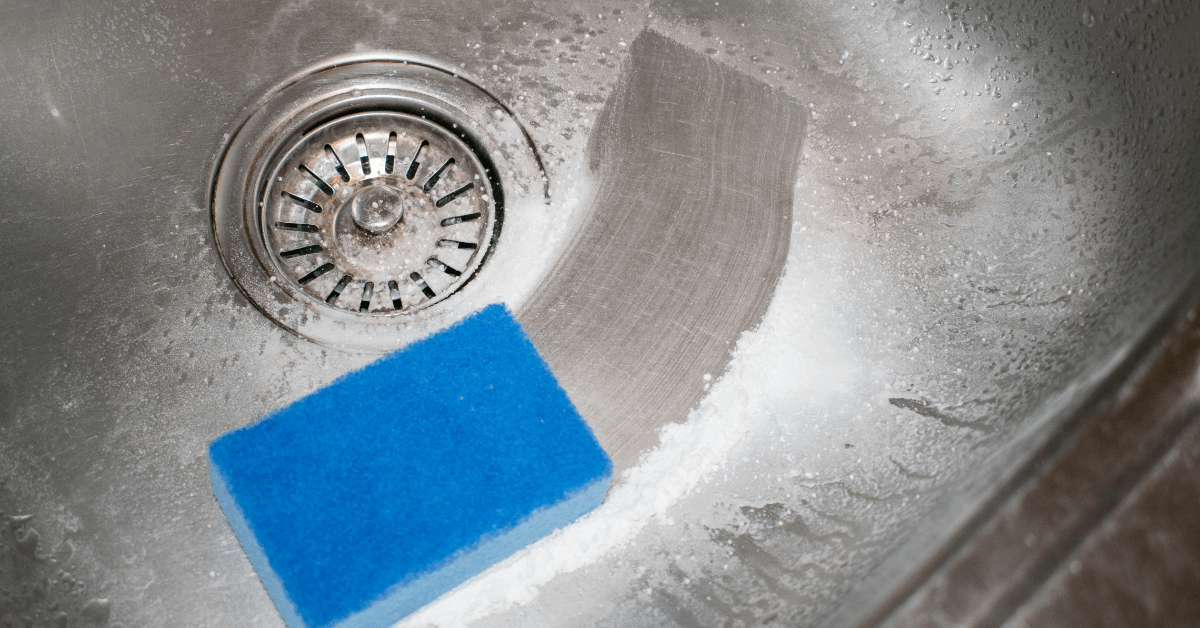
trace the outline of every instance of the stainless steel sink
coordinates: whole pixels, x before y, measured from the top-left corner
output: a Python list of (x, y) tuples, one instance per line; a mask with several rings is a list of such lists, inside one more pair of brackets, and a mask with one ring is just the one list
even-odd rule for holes
[[(545, 170), (551, 200), (523, 210), (542, 221), (506, 222), (494, 264), (479, 271), (477, 298), (505, 297), (622, 471), (591, 552), (563, 557), (566, 533), (440, 601), (409, 624), (687, 626), (937, 624), (1003, 625), (1050, 579), (1046, 573), (964, 610), (927, 601), (932, 580), (1144, 363), (1194, 300), (1200, 248), (1194, 167), (1199, 62), (1190, 41), (1200, 19), (1187, 3), (782, 2), (333, 2), (319, 3), (22, 3), (8, 7), (0, 32), (0, 231), (6, 269), (0, 320), (0, 625), (282, 626), (210, 493), (205, 458), (207, 443), (373, 360), (381, 352), (317, 343), (276, 325), (238, 289), (213, 240), (213, 178), (245, 121), (289, 80), (348, 60), (420, 59), (473, 82), (523, 127)], [(520, 259), (501, 258), (505, 248), (540, 255), (518, 290), (503, 291)]]

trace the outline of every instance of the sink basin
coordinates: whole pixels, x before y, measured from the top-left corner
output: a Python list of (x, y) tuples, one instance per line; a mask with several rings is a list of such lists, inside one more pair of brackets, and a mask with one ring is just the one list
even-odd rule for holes
[[(601, 626), (880, 625), (918, 589), (950, 546), (959, 547), (1046, 452), (1134, 372), (1193, 300), (1200, 253), (1195, 179), (1197, 66), (1189, 42), (1199, 19), (1191, 7), (1172, 2), (976, 4), (919, 2), (505, 2), (100, 3), (12, 6), (0, 30), (0, 237), (6, 252), (0, 376), (0, 619), (41, 624), (283, 626), (212, 496), (204, 457), (208, 443), (378, 358), (379, 352), (315, 342), (275, 324), (237, 287), (214, 240), (213, 189), (222, 154), (238, 142), (240, 125), (291, 78), (354, 60), (419, 58), (490, 93), (526, 132), (547, 177), (548, 197), (513, 198), (495, 258), (458, 302), (489, 298), (507, 301), (623, 473), (602, 509), (515, 556), (406, 620), (406, 625)], [(962, 623), (1001, 625), (1013, 612), (994, 609)]]

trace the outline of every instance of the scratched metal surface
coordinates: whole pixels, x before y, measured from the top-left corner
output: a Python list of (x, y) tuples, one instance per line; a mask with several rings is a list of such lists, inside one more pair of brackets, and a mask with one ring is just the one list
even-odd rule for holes
[[(215, 154), (245, 106), (279, 80), (324, 58), (366, 50), (412, 50), (453, 64), (513, 106), (542, 150), (555, 185), (593, 177), (577, 247), (600, 264), (661, 258), (661, 265), (710, 263), (651, 245), (634, 251), (587, 238), (605, 214), (687, 197), (689, 216), (722, 224), (721, 207), (752, 185), (755, 204), (731, 230), (775, 229), (769, 218), (790, 195), (791, 231), (732, 258), (777, 263), (787, 241), (786, 287), (829, 279), (836, 286), (827, 301), (788, 303), (798, 317), (823, 315), (837, 322), (836, 344), (857, 372), (838, 410), (808, 411), (803, 382), (771, 381), (772, 388), (798, 390), (776, 409), (786, 446), (771, 425), (747, 434), (717, 480), (686, 497), (627, 546), (543, 585), (534, 599), (480, 618), (477, 625), (732, 625), (774, 621), (790, 625), (856, 617), (844, 600), (865, 608), (972, 509), (1010, 465), (1054, 430), (1058, 415), (1143, 334), (1197, 268), (1195, 63), (1186, 43), (1198, 24), (1194, 8), (1171, 3), (1087, 7), (1070, 2), (970, 6), (941, 3), (744, 3), (459, 2), (214, 3), (10, 2), (0, 26), (0, 233), (5, 272), (0, 302), (0, 620), (45, 625), (281, 626), (279, 619), (211, 497), (203, 455), (209, 441), (323, 385), (371, 358), (321, 347), (283, 333), (241, 298), (213, 249), (206, 196)], [(646, 415), (612, 422), (616, 444), (626, 465), (698, 394), (698, 362), (667, 373), (680, 384), (622, 401)], [(711, 293), (732, 303), (720, 333), (736, 333), (767, 307), (773, 280), (719, 274)], [(571, 337), (529, 308), (522, 313), (576, 395), (603, 394), (570, 362)], [(758, 108), (727, 107), (719, 96), (635, 110), (649, 89), (678, 94), (718, 85)], [(650, 301), (680, 286), (638, 276), (616, 285)], [(660, 179), (637, 169), (654, 147), (708, 161), (702, 169), (662, 152)], [(550, 280), (611, 281), (566, 256)], [(620, 138), (639, 129), (680, 129), (693, 118), (699, 126), (640, 144)], [(692, 348), (720, 368), (727, 356), (706, 341)], [(655, 48), (665, 66), (647, 70), (633, 56)], [(760, 152), (732, 164), (720, 160), (761, 139)], [(612, 369), (611, 347), (592, 347), (589, 360)], [(705, 303), (677, 311), (686, 320), (721, 310)], [(621, 177), (650, 187), (643, 196), (619, 185)], [(581, 333), (581, 341), (605, 342), (606, 330)], [(788, 344), (760, 359), (787, 362)], [(763, 136), (760, 121), (775, 120), (776, 132)], [(689, 187), (705, 171), (707, 193)], [(801, 124), (791, 102), (809, 111)]]
[(681, 421), (704, 393), (704, 374), (720, 374), (737, 337), (760, 322), (784, 266), (791, 228), (791, 195), (804, 127), (804, 114), (797, 102), (656, 33), (646, 31), (631, 43), (629, 60), (591, 135), (588, 158), (599, 179), (587, 219), (559, 264), (520, 313), (521, 322), (620, 471), (635, 463), (639, 454), (657, 443), (657, 426), (650, 421)]

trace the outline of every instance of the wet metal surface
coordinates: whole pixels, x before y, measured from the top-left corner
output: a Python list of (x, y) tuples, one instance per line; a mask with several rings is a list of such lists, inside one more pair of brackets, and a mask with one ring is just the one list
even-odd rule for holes
[[(410, 52), (435, 58), (471, 78), (514, 110), (545, 160), (555, 215), (573, 238), (534, 233), (532, 245), (563, 246), (546, 286), (518, 309), (553, 366), (624, 466), (637, 459), (705, 390), (734, 389), (671, 434), (691, 434), (705, 416), (732, 428), (720, 465), (604, 556), (487, 600), (467, 617), (478, 626), (596, 626), (845, 625), (888, 616), (927, 581), (909, 577), (952, 539), (985, 529), (973, 517), (1042, 446), (1083, 423), (1072, 414), (1169, 334), (1162, 324), (1200, 268), (1196, 33), (1197, 7), (1169, 1), (1121, 4), (796, 1), (780, 3), (654, 1), (648, 4), (516, 1), (261, 3), (99, 2), (8, 4), (0, 32), (0, 395), (0, 619), (15, 623), (279, 627), (283, 625), (208, 490), (204, 451), (215, 437), (292, 402), (373, 358), (301, 340), (262, 316), (229, 278), (213, 243), (209, 193), (218, 154), (264, 92), (305, 68), (347, 54)], [(1029, 590), (1031, 621), (1065, 609)], [(725, 372), (724, 342), (749, 328)], [(1060, 572), (1039, 579), (1069, 596)], [(682, 357), (664, 347), (687, 339)]]
[[(919, 580), (920, 586), (899, 596), (895, 607), (885, 607), (859, 625), (922, 626), (933, 616), (960, 626), (1043, 625), (1179, 625), (1200, 586), (1195, 569), (1200, 553), (1187, 529), (1200, 512), (1200, 494), (1182, 470), (1194, 464), (1197, 405), (1197, 375), (1200, 371), (1200, 331), (1194, 309), (1125, 387), (1107, 386), (1098, 391), (1099, 412), (1085, 412), (1081, 425), (1059, 434), (1060, 443), (1049, 443), (1015, 479), (1011, 496), (969, 530), (970, 536)], [(1081, 580), (1076, 577), (1087, 563), (1095, 588), (1088, 593), (1098, 598), (1070, 622), (1050, 620), (1079, 602)], [(1144, 574), (1150, 581), (1121, 583), (1132, 574)], [(1148, 537), (1129, 544), (1120, 541), (1135, 535), (1141, 529)], [(1119, 598), (1099, 593), (1104, 588), (1123, 590)], [(1018, 612), (1026, 603), (1039, 598), (1030, 608)], [(1113, 564), (1123, 559), (1125, 574)]]

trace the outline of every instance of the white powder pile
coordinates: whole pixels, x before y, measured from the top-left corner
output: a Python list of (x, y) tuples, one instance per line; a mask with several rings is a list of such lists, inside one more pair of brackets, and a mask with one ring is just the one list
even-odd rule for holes
[(586, 169), (578, 161), (569, 167), (561, 167), (557, 176), (563, 180), (551, 189), (552, 202), (547, 204), (538, 189), (523, 197), (508, 200), (499, 240), (492, 257), (481, 270), (477, 278), (463, 290), (460, 308), (464, 315), (490, 303), (504, 302), (515, 312), (533, 293), (561, 256), (578, 224), (585, 214), (583, 200), (589, 198), (590, 180), (582, 174)]
[(792, 255), (762, 325), (757, 331), (745, 333), (737, 344), (729, 370), (683, 424), (670, 424), (661, 429), (661, 444), (624, 473), (602, 506), (577, 522), (533, 544), (451, 592), (398, 625), (407, 627), (463, 625), (533, 600), (541, 587), (557, 576), (592, 564), (629, 542), (651, 522), (670, 523), (666, 511), (697, 488), (728, 462), (731, 453), (748, 432), (757, 430), (774, 415), (792, 413), (800, 399), (807, 408), (842, 397), (858, 375), (830, 303), (837, 293), (842, 276), (829, 270), (839, 258), (834, 238), (824, 239), (810, 233), (804, 237), (804, 261)]

